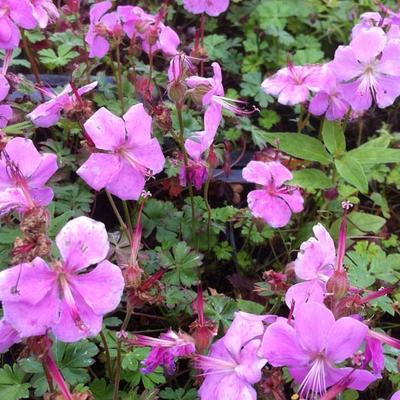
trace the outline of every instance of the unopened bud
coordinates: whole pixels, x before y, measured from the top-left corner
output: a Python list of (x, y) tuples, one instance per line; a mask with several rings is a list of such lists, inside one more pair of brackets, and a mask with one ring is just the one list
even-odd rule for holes
[(347, 274), (346, 270), (336, 270), (331, 278), (330, 277), (327, 283), (327, 292), (332, 293), (335, 298), (339, 300), (343, 298), (347, 294), (350, 287), (350, 283)]
[(338, 198), (339, 194), (339, 192), (337, 188), (336, 187), (332, 187), (332, 188), (327, 189), (324, 194), (326, 199), (329, 200), (334, 200)]
[(171, 83), (168, 87), (168, 95), (171, 101), (177, 104), (183, 104), (187, 90), (187, 88), (186, 84), (182, 81), (178, 80)]

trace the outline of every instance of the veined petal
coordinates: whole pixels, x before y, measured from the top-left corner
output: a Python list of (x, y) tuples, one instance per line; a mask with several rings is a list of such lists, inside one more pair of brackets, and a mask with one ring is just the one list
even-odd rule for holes
[(152, 119), (149, 115), (144, 108), (142, 102), (133, 106), (125, 113), (123, 117), (127, 133), (127, 146), (131, 147), (146, 144), (152, 140), (151, 136), (152, 124)]
[(74, 272), (98, 263), (106, 258), (109, 248), (109, 243), (106, 229), (103, 223), (96, 221), (84, 216), (81, 216), (70, 221), (62, 228), (56, 238), (56, 244), (64, 261), (66, 270)]
[(381, 28), (373, 27), (368, 30), (363, 30), (351, 41), (350, 46), (354, 52), (356, 59), (364, 63), (369, 63), (373, 61), (383, 50), (387, 42), (387, 38), (385, 32)]

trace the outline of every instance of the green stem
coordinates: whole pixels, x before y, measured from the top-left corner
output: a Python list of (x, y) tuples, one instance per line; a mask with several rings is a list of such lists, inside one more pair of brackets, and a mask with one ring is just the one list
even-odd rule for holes
[(122, 113), (126, 112), (125, 111), (125, 107), (123, 94), (122, 77), (122, 67), (120, 53), (120, 46), (118, 41), (117, 44), (116, 48), (117, 66), (117, 74), (116, 79), (117, 77), (117, 83), (118, 95), (121, 106)]
[[(115, 383), (114, 391), (113, 396), (113, 400), (118, 400), (119, 398), (119, 388), (121, 377), (121, 351), (122, 341), (118, 339), (117, 349), (117, 353), (115, 369), (114, 383)], [(129, 322), (130, 318), (132, 314), (133, 310), (128, 306), (127, 312), (121, 328), (121, 331), (125, 331)]]
[[(182, 111), (182, 107), (177, 104), (176, 103), (176, 107), (179, 124), (180, 130), (179, 139), (179, 143), (184, 159), (185, 173), (187, 173), (189, 166), (188, 154), (184, 145), (184, 125)], [(192, 225), (193, 239), (195, 236), (195, 218), (196, 218), (195, 214), (194, 197), (192, 184), (188, 182), (188, 185), (191, 203), (192, 219)]]
[(127, 220), (128, 227), (131, 234), (131, 235), (133, 234), (133, 230), (132, 221), (129, 210), (127, 201), (124, 200), (122, 203), (123, 205), (125, 216), (126, 222)]
[(107, 372), (111, 380), (112, 375), (111, 360), (111, 358), (109, 348), (106, 338), (103, 332), (101, 330), (100, 335), (101, 339), (103, 344), (106, 356), (106, 366)]
[(108, 199), (116, 217), (117, 218), (122, 230), (124, 230), (130, 242), (132, 241), (131, 235), (129, 230), (123, 219), (120, 214), (117, 207), (111, 194), (106, 190), (105, 192), (106, 192)]
[(208, 242), (207, 248), (209, 252), (210, 249), (210, 236), (211, 216), (212, 211), (208, 198), (209, 186), (211, 178), (211, 174), (212, 172), (210, 167), (207, 180), (204, 187), (204, 199), (205, 205), (206, 203), (208, 217), (207, 218), (207, 244)]

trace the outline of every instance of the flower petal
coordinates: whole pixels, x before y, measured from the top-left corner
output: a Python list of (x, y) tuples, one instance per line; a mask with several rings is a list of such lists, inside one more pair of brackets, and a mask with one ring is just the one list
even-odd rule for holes
[(56, 237), (56, 243), (65, 264), (64, 268), (70, 271), (76, 271), (98, 263), (106, 258), (109, 248), (109, 243), (106, 229), (103, 223), (96, 221), (84, 216), (81, 216), (70, 221), (64, 226)]
[(363, 30), (351, 41), (350, 46), (354, 52), (356, 59), (364, 63), (369, 63), (373, 61), (383, 50), (387, 42), (387, 38), (385, 32), (381, 28), (373, 27), (368, 30)]
[(114, 310), (120, 302), (124, 286), (124, 280), (120, 268), (106, 260), (99, 264), (95, 269), (88, 273), (77, 275), (73, 277), (70, 281), (73, 288), (80, 293), (86, 304), (98, 315), (103, 315)]
[(93, 153), (85, 163), (77, 170), (77, 174), (90, 186), (94, 189), (98, 191), (105, 187), (113, 180), (115, 175), (119, 172), (121, 165), (120, 157), (118, 155), (99, 153)]
[(145, 109), (142, 103), (140, 103), (133, 106), (125, 113), (123, 117), (127, 133), (127, 146), (129, 147), (147, 144), (147, 143), (151, 141), (152, 119)]
[(293, 303), (297, 305), (310, 301), (319, 303), (323, 303), (324, 299), (324, 295), (326, 291), (322, 283), (315, 279), (293, 285), (287, 290), (285, 297), (285, 301), (288, 307), (291, 307)]
[(162, 151), (161, 147), (157, 139), (154, 138), (145, 144), (140, 145), (133, 148), (129, 150), (129, 153), (133, 155), (134, 159), (147, 168), (150, 169), (153, 174), (159, 173), (163, 170), (165, 162), (165, 158)]
[(40, 187), (44, 185), (58, 169), (57, 161), (57, 157), (55, 154), (45, 153), (41, 157), (41, 161), (39, 165), (35, 171), (31, 175), (29, 183), (30, 187)]
[(326, 384), (328, 388), (329, 387), (337, 383), (342, 379), (349, 377), (351, 382), (347, 386), (347, 388), (362, 391), (366, 389), (369, 385), (377, 379), (373, 374), (366, 370), (361, 369), (347, 368), (333, 368), (326, 364), (325, 369)]
[(360, 321), (350, 317), (343, 317), (336, 321), (332, 327), (328, 335), (326, 351), (327, 357), (335, 363), (341, 362), (350, 357), (358, 351), (368, 332), (368, 327)]
[(16, 330), (3, 318), (0, 321), (0, 353), (3, 353), (7, 351), (13, 344), (21, 342), (21, 338)]
[(308, 302), (303, 304), (299, 304), (296, 311), (295, 326), (298, 339), (301, 344), (307, 351), (317, 353), (324, 351), (325, 350), (329, 334), (335, 323), (335, 319), (331, 311), (322, 304), (315, 302)]
[(85, 122), (84, 127), (88, 135), (93, 141), (98, 149), (107, 150), (117, 150), (125, 142), (125, 125), (123, 120), (112, 113), (104, 107), (102, 107)]

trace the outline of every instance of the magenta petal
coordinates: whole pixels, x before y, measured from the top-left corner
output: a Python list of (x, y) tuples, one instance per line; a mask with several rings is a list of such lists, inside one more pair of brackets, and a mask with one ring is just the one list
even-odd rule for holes
[(151, 139), (152, 119), (149, 115), (144, 108), (142, 102), (133, 106), (125, 113), (123, 117), (127, 133), (127, 146), (136, 146), (148, 143)]
[(385, 32), (380, 28), (376, 27), (372, 27), (371, 29), (362, 31), (351, 41), (350, 46), (354, 52), (356, 59), (364, 63), (368, 63), (375, 59), (383, 50), (387, 42), (387, 38)]
[[(223, 400), (231, 399), (256, 400), (257, 398), (257, 394), (254, 388), (250, 384), (243, 380), (239, 378), (236, 374), (232, 373), (233, 374), (227, 374), (222, 377), (218, 386), (215, 387), (215, 397), (211, 397), (208, 399)], [(201, 399), (207, 400), (206, 396)]]
[(177, 34), (172, 28), (168, 27), (162, 27), (159, 35), (159, 39), (158, 44), (162, 52), (166, 55), (172, 56), (176, 54), (177, 52), (177, 47), (179, 46), (180, 42), (179, 36)]
[(190, 12), (195, 14), (199, 14), (205, 12), (206, 8), (206, 1), (208, 0), (184, 0), (183, 3), (185, 9)]
[(77, 170), (77, 174), (90, 186), (94, 189), (98, 191), (105, 187), (113, 180), (115, 175), (119, 172), (121, 165), (120, 156), (112, 154), (97, 153), (93, 153), (85, 163)]
[(390, 400), (400, 400), (400, 391), (396, 391), (398, 392), (394, 393)]
[(354, 50), (349, 46), (339, 46), (335, 53), (335, 57), (331, 64), (333, 71), (337, 77), (341, 81), (348, 81), (362, 74), (363, 72), (363, 68), (361, 64), (357, 60)]
[(2, 104), (4, 105), (0, 105), (0, 129), (4, 128), (8, 125), (9, 119), (10, 121), (13, 116), (13, 111), (11, 107), (7, 104)]
[(341, 362), (350, 357), (358, 351), (368, 332), (368, 327), (360, 321), (350, 317), (343, 317), (336, 321), (332, 327), (327, 339), (327, 344), (326, 351), (327, 357), (335, 363)]
[(217, 16), (224, 12), (228, 9), (230, 0), (210, 0), (212, 1), (207, 1), (206, 4), (207, 4), (205, 12), (210, 16)]
[(353, 82), (342, 84), (341, 88), (344, 99), (350, 104), (354, 111), (364, 111), (370, 108), (372, 104), (372, 97), (371, 93), (370, 88), (366, 86), (360, 78)]
[(380, 60), (377, 68), (379, 72), (385, 74), (393, 76), (400, 76), (400, 67), (398, 61), (400, 58), (400, 43), (397, 41), (390, 41), (387, 45), (383, 51), (382, 56)]
[(307, 365), (309, 360), (309, 356), (299, 343), (296, 331), (290, 324), (285, 321), (279, 321), (272, 324), (267, 328), (263, 338), (259, 354), (263, 357), (267, 359), (269, 363), (275, 367), (288, 366), (300, 366)]
[(54, 285), (49, 292), (47, 292), (42, 300), (33, 305), (22, 301), (18, 302), (7, 301), (3, 302), (4, 314), (6, 319), (19, 333), (21, 337), (26, 337), (42, 335), (46, 334), (49, 329), (59, 321), (59, 295), (57, 285)]
[(268, 360), (261, 358), (257, 355), (260, 349), (261, 341), (257, 339), (253, 339), (245, 345), (240, 353), (240, 363), (235, 369), (236, 374), (250, 384), (254, 384), (260, 381), (262, 376), (261, 370), (265, 365)]
[(351, 380), (347, 387), (351, 389), (362, 391), (366, 389), (369, 385), (378, 378), (368, 371), (362, 369), (344, 368), (333, 368), (326, 364), (325, 370), (326, 386), (329, 387), (337, 383), (342, 379), (349, 377)]
[(58, 169), (57, 161), (57, 157), (55, 154), (45, 153), (41, 157), (41, 161), (39, 165), (35, 171), (31, 174), (29, 181), (29, 185), (32, 187), (39, 187), (44, 185), (54, 174)]
[(37, 206), (46, 206), (51, 203), (54, 197), (54, 193), (52, 189), (48, 187), (45, 187), (41, 188), (36, 188), (30, 189), (30, 193), (34, 203)]
[(76, 271), (98, 263), (106, 258), (109, 248), (109, 244), (107, 232), (103, 223), (96, 221), (84, 216), (81, 216), (70, 221), (63, 227), (56, 237), (56, 243), (65, 264), (64, 268), (69, 271)]
[(273, 228), (278, 228), (287, 225), (290, 220), (292, 213), (286, 202), (274, 196), (269, 195), (266, 190), (254, 190), (249, 193), (247, 197), (247, 201), (250, 209), (253, 215), (258, 218), (261, 218)]
[(123, 120), (112, 113), (104, 107), (102, 107), (85, 122), (84, 126), (86, 131), (90, 138), (91, 138), (98, 149), (107, 150), (116, 150), (125, 142), (125, 125)]
[(0, 353), (3, 353), (7, 351), (13, 344), (21, 342), (21, 338), (16, 330), (3, 318), (0, 321)]
[(4, 302), (22, 302), (27, 304), (34, 305), (42, 300), (53, 287), (56, 287), (57, 274), (51, 270), (45, 261), (40, 258), (36, 258), (30, 263), (25, 263), (3, 270), (0, 274), (0, 300)]
[(0, 74), (0, 101), (3, 101), (7, 96), (9, 92), (10, 86), (8, 82), (8, 81), (3, 74)]
[(287, 291), (285, 297), (285, 301), (289, 309), (293, 304), (298, 305), (306, 302), (311, 301), (319, 303), (323, 303), (325, 291), (324, 285), (316, 279), (292, 285)]
[(161, 147), (157, 139), (153, 138), (147, 143), (133, 148), (128, 150), (128, 151), (139, 164), (151, 170), (152, 173), (155, 174), (159, 173), (163, 170), (165, 162), (165, 158), (162, 151)]
[(98, 315), (102, 315), (112, 311), (117, 307), (120, 302), (124, 286), (124, 280), (120, 268), (106, 260), (99, 264), (94, 270), (88, 273), (74, 276), (71, 280), (71, 284), (75, 290), (79, 292), (87, 305)]
[(7, 50), (11, 50), (18, 47), (21, 37), (19, 29), (10, 19), (9, 17), (5, 16), (0, 18), (0, 48)]
[(72, 293), (80, 316), (85, 326), (78, 326), (71, 316), (68, 306), (65, 301), (61, 301), (60, 308), (60, 316), (59, 323), (53, 326), (53, 333), (57, 339), (66, 342), (75, 342), (90, 336), (95, 336), (102, 330), (102, 316), (97, 315), (93, 311), (85, 302), (79, 293), (72, 289)]
[(13, 210), (24, 211), (28, 209), (30, 205), (25, 196), (23, 192), (20, 188), (5, 188), (0, 191), (0, 216), (6, 215)]
[(8, 0), (9, 5), (10, 9), (10, 16), (13, 21), (23, 28), (28, 29), (33, 29), (37, 26), (37, 22), (33, 15), (33, 8), (28, 0)]
[(379, 85), (376, 91), (376, 102), (380, 108), (384, 108), (389, 106), (393, 104), (396, 99), (400, 94), (400, 84), (398, 76), (394, 77), (390, 76), (380, 76), (379, 79)]
[(298, 305), (296, 312), (295, 325), (298, 339), (302, 346), (309, 351), (317, 353), (324, 351), (330, 332), (334, 325), (335, 319), (331, 311), (327, 307), (322, 304), (314, 302), (310, 302)]
[(124, 161), (121, 168), (118, 173), (114, 176), (112, 181), (106, 186), (106, 189), (116, 196), (123, 200), (137, 200), (140, 196), (144, 188), (145, 184), (145, 180), (144, 175), (125, 161)]
[(32, 175), (39, 166), (42, 160), (42, 158), (40, 154), (37, 150), (33, 143), (30, 139), (25, 139), (21, 137), (16, 137), (6, 144), (5, 150), (13, 161), (14, 161), (19, 168), (23, 175), (28, 178)]
[(326, 111), (328, 107), (329, 101), (329, 96), (326, 92), (322, 91), (318, 92), (310, 102), (309, 107), (308, 109), (311, 114), (318, 116), (323, 115)]

